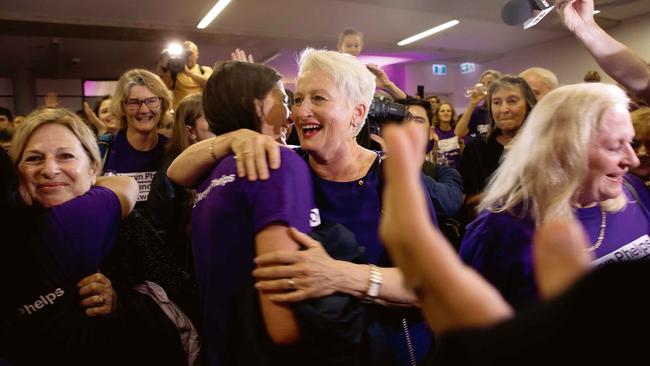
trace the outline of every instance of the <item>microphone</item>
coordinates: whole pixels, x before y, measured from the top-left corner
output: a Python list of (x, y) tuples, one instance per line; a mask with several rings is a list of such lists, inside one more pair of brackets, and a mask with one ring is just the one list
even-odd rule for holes
[(509, 0), (503, 8), (501, 12), (501, 15), (503, 22), (509, 25), (523, 25), (524, 30), (532, 27), (538, 23), (550, 12), (555, 8), (554, 0)]
[(501, 12), (501, 17), (504, 23), (508, 25), (514, 26), (521, 25), (532, 16), (533, 9), (532, 5), (529, 0), (510, 0), (503, 8)]

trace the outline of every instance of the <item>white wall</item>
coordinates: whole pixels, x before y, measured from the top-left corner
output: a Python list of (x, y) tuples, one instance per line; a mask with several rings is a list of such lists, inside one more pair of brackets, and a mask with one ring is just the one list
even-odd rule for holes
[[(567, 37), (535, 46), (524, 48), (514, 51), (503, 57), (485, 64), (477, 65), (477, 69), (474, 73), (461, 75), (459, 71), (458, 64), (448, 63), (448, 75), (444, 77), (433, 77), (430, 64), (414, 64), (406, 66), (406, 81), (404, 86), (408, 92), (415, 90), (417, 84), (424, 84), (426, 93), (437, 91), (447, 94), (451, 94), (451, 101), (459, 111), (465, 110), (467, 102), (463, 95), (463, 89), (475, 83), (482, 71), (488, 69), (496, 69), (505, 73), (516, 74), (525, 69), (532, 66), (539, 66), (547, 68), (555, 72), (561, 84), (568, 84), (581, 82), (587, 70), (597, 69), (603, 77), (603, 81), (614, 82), (598, 66), (591, 56), (573, 36), (567, 33)], [(643, 58), (650, 61), (650, 14), (628, 21), (623, 25), (607, 30), (613, 37), (632, 48)]]

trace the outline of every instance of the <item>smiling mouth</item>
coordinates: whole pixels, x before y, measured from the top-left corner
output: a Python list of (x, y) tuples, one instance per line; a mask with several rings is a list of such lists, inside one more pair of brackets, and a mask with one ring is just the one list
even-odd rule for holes
[(303, 136), (307, 137), (311, 137), (317, 134), (322, 128), (322, 126), (318, 125), (306, 125), (302, 127), (302, 132)]
[(614, 174), (607, 174), (606, 177), (607, 179), (616, 183), (622, 183), (623, 179), (623, 177), (622, 175)]

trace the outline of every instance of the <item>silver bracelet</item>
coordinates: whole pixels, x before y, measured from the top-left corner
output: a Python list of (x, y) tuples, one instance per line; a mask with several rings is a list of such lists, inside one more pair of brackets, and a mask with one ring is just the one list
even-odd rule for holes
[(382, 282), (382, 274), (380, 268), (370, 263), (369, 268), (369, 281), (367, 289), (365, 294), (362, 300), (365, 303), (374, 303), (379, 294), (380, 289)]

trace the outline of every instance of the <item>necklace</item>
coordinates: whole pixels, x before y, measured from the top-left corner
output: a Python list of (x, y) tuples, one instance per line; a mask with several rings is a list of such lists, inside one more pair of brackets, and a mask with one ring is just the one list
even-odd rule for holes
[(594, 251), (602, 245), (604, 239), (606, 226), (606, 213), (603, 207), (599, 203), (601, 214), (601, 221), (599, 233), (595, 244), (585, 250), (585, 251), (592, 252)]

